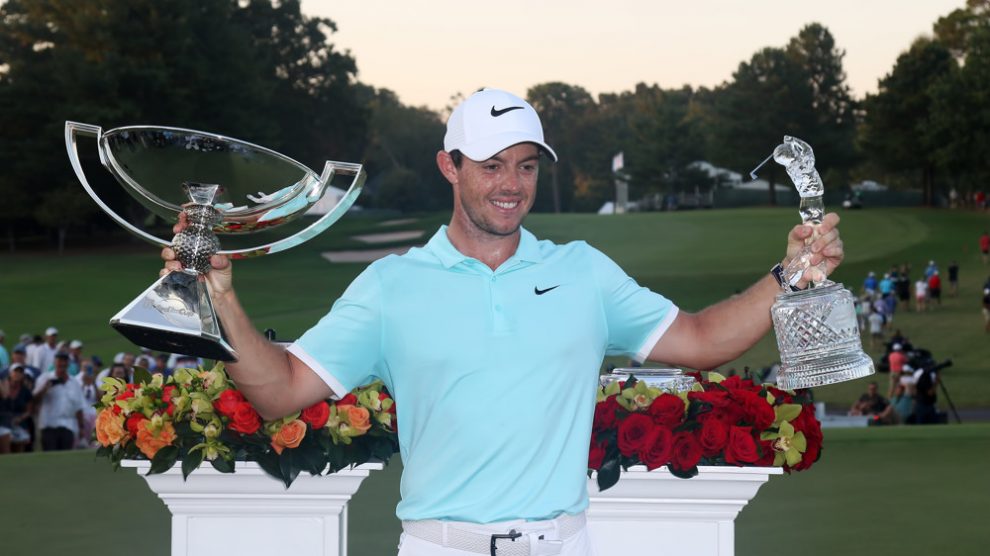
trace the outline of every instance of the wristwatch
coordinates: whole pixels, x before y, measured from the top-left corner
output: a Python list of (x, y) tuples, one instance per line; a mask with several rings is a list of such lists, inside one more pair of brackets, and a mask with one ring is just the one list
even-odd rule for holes
[(801, 290), (790, 283), (783, 277), (783, 269), (782, 264), (778, 263), (770, 269), (770, 273), (780, 286), (781, 288), (791, 292), (796, 292)]

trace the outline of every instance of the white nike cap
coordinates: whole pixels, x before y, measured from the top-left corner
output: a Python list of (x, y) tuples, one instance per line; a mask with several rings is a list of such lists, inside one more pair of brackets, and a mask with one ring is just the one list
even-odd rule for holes
[(544, 141), (543, 129), (538, 115), (533, 107), (523, 99), (505, 91), (487, 88), (473, 94), (456, 107), (448, 119), (443, 149), (448, 152), (457, 150), (474, 161), (487, 160), (506, 148), (521, 143), (534, 143), (546, 152), (556, 162), (558, 156)]

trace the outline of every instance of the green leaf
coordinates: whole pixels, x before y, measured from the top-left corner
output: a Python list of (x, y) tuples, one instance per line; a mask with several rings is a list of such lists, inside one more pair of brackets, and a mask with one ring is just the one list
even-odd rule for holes
[(169, 445), (159, 449), (152, 460), (150, 468), (147, 475), (162, 473), (172, 468), (176, 461), (179, 454), (179, 447)]
[(145, 368), (137, 366), (133, 366), (133, 376), (132, 381), (137, 384), (147, 384), (151, 382), (152, 378), (151, 373)]
[(776, 417), (775, 422), (791, 421), (797, 418), (801, 412), (802, 406), (798, 404), (781, 404), (774, 408)]
[(96, 451), (96, 457), (111, 457), (113, 453), (113, 446), (100, 446)]
[(182, 461), (182, 471), (184, 480), (196, 469), (200, 466), (204, 458), (205, 453), (205, 449), (199, 449), (187, 454)]
[(210, 461), (210, 462), (214, 469), (222, 473), (235, 473), (235, 466), (234, 461), (222, 457), (218, 457)]
[(297, 477), (301, 469), (300, 469), (294, 449), (285, 449), (280, 456), (279, 460), (281, 475), (284, 484), (287, 489)]
[(600, 491), (604, 491), (610, 488), (616, 484), (620, 477), (620, 467), (618, 458), (607, 458), (602, 464), (601, 468), (598, 470), (597, 483)]
[(275, 452), (272, 451), (258, 455), (255, 460), (262, 469), (264, 471), (270, 476), (281, 481), (282, 480), (280, 464), (279, 463), (279, 457)]

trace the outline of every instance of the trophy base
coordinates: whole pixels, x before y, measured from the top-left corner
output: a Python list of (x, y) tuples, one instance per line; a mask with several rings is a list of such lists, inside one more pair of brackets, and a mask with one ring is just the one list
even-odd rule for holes
[(234, 350), (224, 338), (205, 284), (197, 279), (198, 274), (186, 272), (172, 272), (160, 279), (111, 319), (110, 325), (134, 344), (154, 350), (228, 362), (237, 360)]
[(821, 357), (809, 362), (792, 365), (783, 364), (777, 377), (777, 384), (779, 388), (787, 390), (801, 389), (827, 385), (856, 379), (872, 375), (875, 371), (872, 359), (863, 351), (856, 353), (850, 353)]

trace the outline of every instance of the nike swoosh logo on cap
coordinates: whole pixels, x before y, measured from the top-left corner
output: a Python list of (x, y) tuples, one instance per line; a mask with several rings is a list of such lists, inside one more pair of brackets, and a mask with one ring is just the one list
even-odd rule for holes
[(498, 117), (504, 114), (513, 110), (523, 109), (525, 107), (519, 106), (513, 106), (507, 107), (503, 109), (498, 110), (493, 105), (490, 112), (492, 117)]

